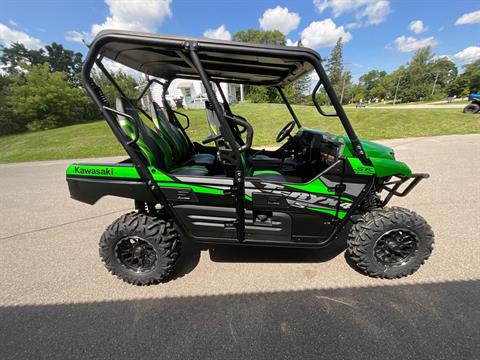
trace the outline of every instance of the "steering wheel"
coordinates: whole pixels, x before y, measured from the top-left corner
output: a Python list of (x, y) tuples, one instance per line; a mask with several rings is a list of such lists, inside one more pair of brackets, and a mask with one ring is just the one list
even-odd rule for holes
[(290, 135), (295, 125), (295, 122), (292, 120), (283, 127), (280, 131), (276, 138), (276, 142), (278, 143), (282, 142), (285, 138), (290, 137)]

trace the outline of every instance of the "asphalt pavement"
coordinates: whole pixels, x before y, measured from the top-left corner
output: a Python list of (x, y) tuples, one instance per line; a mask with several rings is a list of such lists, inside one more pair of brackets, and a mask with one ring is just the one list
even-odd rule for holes
[(98, 257), (98, 240), (105, 227), (121, 214), (131, 210), (132, 201), (107, 197), (92, 207), (70, 199), (64, 175), (66, 167), (73, 161), (51, 161), (0, 165), (0, 359), (226, 359), (480, 359), (480, 246), (480, 134), (381, 141), (395, 149), (397, 158), (406, 162), (417, 172), (429, 172), (432, 178), (424, 181), (407, 197), (394, 199), (392, 204), (410, 208), (425, 217), (435, 231), (436, 243), (432, 257), (415, 275), (399, 280), (390, 281), (367, 278), (352, 269), (345, 260), (343, 253), (314, 251), (233, 247), (229, 248), (201, 249), (191, 244), (187, 246), (172, 280), (156, 286), (137, 287), (123, 283), (105, 270)]

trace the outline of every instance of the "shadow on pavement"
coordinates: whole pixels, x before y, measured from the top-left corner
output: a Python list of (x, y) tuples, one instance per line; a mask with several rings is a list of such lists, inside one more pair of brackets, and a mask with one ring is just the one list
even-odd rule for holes
[(177, 279), (186, 275), (195, 269), (198, 264), (200, 259), (201, 249), (199, 245), (190, 241), (182, 241), (180, 256), (178, 259), (173, 272), (166, 282), (171, 281)]
[(480, 352), (480, 336), (479, 281), (465, 281), (425, 284), (312, 290), (156, 299), (36, 306), (9, 306), (0, 308), (0, 359), (169, 359), (210, 359), (214, 358), (249, 359), (377, 359), (478, 359)]
[(215, 262), (230, 262), (273, 263), (317, 263), (329, 261), (336, 257), (346, 249), (346, 242), (343, 238), (333, 242), (324, 248), (318, 249), (284, 248), (252, 246), (217, 246), (209, 248), (210, 259)]

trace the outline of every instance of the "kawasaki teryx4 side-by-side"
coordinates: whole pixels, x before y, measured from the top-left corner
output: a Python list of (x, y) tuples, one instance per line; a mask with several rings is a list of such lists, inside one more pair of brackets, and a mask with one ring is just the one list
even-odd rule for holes
[[(318, 53), (305, 47), (272, 46), (118, 31), (101, 31), (92, 42), (82, 72), (83, 85), (100, 109), (112, 131), (127, 153), (129, 158), (118, 163), (75, 163), (66, 170), (71, 198), (91, 204), (107, 195), (134, 199), (135, 210), (119, 218), (106, 229), (100, 240), (100, 255), (108, 270), (129, 283), (144, 285), (162, 282), (171, 274), (181, 251), (181, 242), (187, 240), (209, 245), (250, 245), (283, 247), (326, 248), (335, 241), (345, 241), (348, 255), (359, 271), (371, 276), (383, 278), (398, 278), (414, 273), (431, 254), (434, 238), (431, 228), (422, 217), (407, 209), (387, 206), (393, 196), (406, 196), (427, 174), (413, 174), (406, 164), (395, 159), (392, 149), (373, 142), (359, 140), (326, 75)], [(252, 149), (254, 130), (249, 120), (232, 112), (220, 83), (268, 86), (278, 91), (292, 119), (279, 131), (276, 141), (284, 144), (274, 151)], [(208, 99), (205, 103), (205, 126), (209, 125), (210, 135), (200, 143), (192, 142), (185, 130), (189, 124), (188, 117), (172, 108), (165, 96), (174, 79), (201, 80)], [(339, 136), (303, 126), (283, 91), (284, 86), (313, 71), (319, 79), (313, 90), (312, 100), (320, 115), (338, 117), (347, 135)], [(128, 98), (102, 63), (102, 59), (109, 59), (145, 74), (148, 81), (139, 99)], [(94, 64), (109, 79), (118, 92), (117, 104), (111, 104), (92, 78)], [(163, 99), (160, 104), (150, 101), (147, 109), (141, 107), (139, 102), (153, 83), (163, 86)], [(322, 85), (336, 113), (326, 113), (318, 103), (316, 94)]]

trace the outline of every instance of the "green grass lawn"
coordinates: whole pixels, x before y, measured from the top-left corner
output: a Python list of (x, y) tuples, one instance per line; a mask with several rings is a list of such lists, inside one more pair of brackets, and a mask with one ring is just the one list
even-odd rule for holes
[[(50, 130), (0, 137), (0, 163), (42, 160), (112, 156), (125, 153), (114, 137), (105, 121), (97, 121)], [(457, 134), (480, 133), (480, 115), (467, 115), (462, 113), (460, 109), (424, 109), (392, 110), (370, 109), (346, 109), (347, 113), (360, 138), (373, 140), (380, 139)], [(292, 119), (283, 104), (254, 104), (244, 103), (232, 107), (234, 112), (247, 118), (252, 124), (255, 130), (254, 146), (275, 145), (275, 137), (284, 124)], [(313, 106), (293, 106), (303, 126), (312, 127), (343, 135), (343, 129), (337, 117), (325, 118), (318, 114)], [(187, 131), (194, 140), (199, 141), (209, 134), (204, 110), (184, 110), (191, 118), (191, 128)]]

